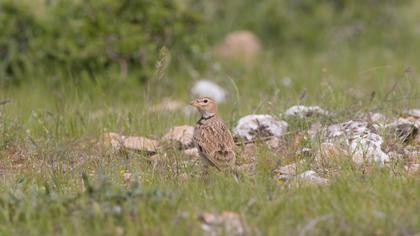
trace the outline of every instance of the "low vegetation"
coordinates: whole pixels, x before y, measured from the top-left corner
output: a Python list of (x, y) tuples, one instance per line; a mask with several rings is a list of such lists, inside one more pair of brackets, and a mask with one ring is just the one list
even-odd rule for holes
[[(419, 172), (409, 173), (405, 168), (408, 158), (393, 160), (385, 166), (370, 163), (356, 164), (348, 158), (338, 158), (326, 164), (318, 174), (330, 180), (328, 185), (294, 186), (278, 180), (273, 172), (277, 167), (296, 162), (301, 170), (309, 170), (314, 164), (314, 156), (298, 154), (302, 148), (320, 146), (317, 142), (298, 138), (316, 122), (324, 126), (355, 119), (368, 112), (379, 112), (390, 118), (398, 118), (406, 110), (420, 107), (419, 44), (413, 39), (418, 36), (418, 18), (415, 13), (420, 7), (416, 1), (406, 1), (403, 5), (398, 1), (322, 1), (316, 4), (311, 1), (283, 1), (279, 5), (274, 1), (248, 1), (248, 6), (242, 6), (241, 1), (230, 1), (221, 7), (216, 2), (176, 1), (121, 1), (5, 1), (0, 2), (0, 25), (6, 25), (0, 34), (0, 141), (0, 235), (205, 235), (200, 218), (201, 213), (235, 212), (241, 217), (246, 235), (324, 235), (328, 234), (361, 235), (413, 235), (420, 232), (419, 199), (420, 195)], [(203, 78), (215, 81), (228, 91), (227, 102), (219, 104), (221, 115), (232, 130), (240, 118), (249, 114), (269, 114), (278, 118), (292, 105), (317, 105), (335, 114), (331, 117), (289, 118), (285, 150), (281, 155), (271, 151), (263, 142), (256, 142), (256, 169), (254, 175), (242, 174), (237, 179), (212, 170), (207, 181), (201, 178), (199, 163), (187, 161), (181, 150), (173, 149), (160, 153), (162, 161), (156, 163), (148, 153), (132, 151), (114, 152), (100, 143), (104, 133), (113, 132), (159, 140), (170, 128), (179, 125), (194, 125), (199, 116), (195, 112), (187, 116), (182, 110), (157, 112), (152, 107), (167, 98), (187, 103), (191, 98), (189, 92), (195, 81)], [(211, 52), (228, 32), (245, 29), (253, 32), (261, 41), (262, 49), (250, 64), (221, 59)], [(400, 146), (419, 148), (418, 143), (411, 142)], [(409, 160), (420, 161), (418, 156)]]

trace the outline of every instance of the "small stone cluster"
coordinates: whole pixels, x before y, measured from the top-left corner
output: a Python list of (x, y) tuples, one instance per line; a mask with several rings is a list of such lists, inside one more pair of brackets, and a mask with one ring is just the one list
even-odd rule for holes
[[(313, 144), (319, 143), (318, 147), (300, 147), (295, 156), (312, 156), (319, 167), (335, 158), (347, 158), (357, 165), (368, 163), (384, 166), (392, 160), (408, 158), (410, 159), (405, 169), (411, 173), (418, 173), (420, 162), (420, 136), (419, 132), (420, 122), (420, 113), (418, 109), (405, 111), (399, 119), (392, 120), (379, 113), (370, 113), (362, 115), (357, 119), (324, 126), (319, 123), (314, 123), (309, 130), (300, 131), (300, 133), (288, 131), (289, 126), (287, 122), (268, 114), (256, 114), (244, 116), (238, 120), (237, 124), (233, 129), (233, 133), (238, 146), (236, 151), (239, 157), (237, 161), (238, 170), (249, 173), (254, 173), (257, 157), (257, 143), (263, 143), (275, 154), (282, 155), (290, 143), (285, 136), (292, 135), (297, 143), (303, 139)], [(159, 141), (143, 137), (125, 136), (114, 133), (108, 133), (104, 135), (105, 141), (114, 153), (123, 150), (134, 150), (149, 154), (151, 160), (158, 161), (167, 158), (167, 149), (179, 149), (188, 160), (198, 160), (198, 151), (193, 144), (193, 137), (194, 127), (187, 125), (171, 127)], [(311, 169), (302, 169), (298, 168), (301, 164), (294, 162), (287, 165), (281, 165), (273, 171), (276, 179), (284, 183), (304, 183), (329, 184), (329, 180), (321, 176)], [(291, 107), (283, 114), (278, 115), (290, 119), (301, 119), (315, 115), (332, 117), (334, 113), (324, 110), (318, 106), (312, 106), (308, 107), (300, 105)]]

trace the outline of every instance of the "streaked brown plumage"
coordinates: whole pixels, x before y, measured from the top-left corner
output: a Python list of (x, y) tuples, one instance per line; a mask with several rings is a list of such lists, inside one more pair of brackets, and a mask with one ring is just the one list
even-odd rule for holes
[(223, 121), (219, 116), (217, 112), (217, 107), (215, 101), (207, 97), (201, 97), (191, 102), (192, 106), (196, 107), (201, 114), (201, 117), (194, 130), (193, 140), (195, 145), (198, 149), (205, 168), (211, 165), (215, 167), (219, 170), (226, 170), (234, 167), (235, 163), (235, 151), (234, 153), (235, 144), (232, 136), (229, 130), (225, 125)]

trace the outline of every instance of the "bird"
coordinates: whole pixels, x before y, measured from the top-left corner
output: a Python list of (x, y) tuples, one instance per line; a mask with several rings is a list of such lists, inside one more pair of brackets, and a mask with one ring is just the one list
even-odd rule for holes
[(204, 174), (207, 174), (208, 168), (210, 165), (221, 171), (228, 171), (233, 169), (235, 165), (236, 157), (234, 149), (235, 149), (235, 143), (231, 133), (224, 123), (222, 119), (218, 114), (216, 102), (212, 99), (208, 97), (200, 97), (190, 102), (190, 104), (200, 112), (201, 116), (194, 129), (193, 138), (193, 142), (199, 151), (200, 157), (204, 166)]

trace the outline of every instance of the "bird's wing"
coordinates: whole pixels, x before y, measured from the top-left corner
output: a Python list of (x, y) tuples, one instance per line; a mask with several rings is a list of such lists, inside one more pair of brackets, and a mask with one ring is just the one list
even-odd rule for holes
[(230, 166), (235, 163), (234, 142), (231, 133), (223, 123), (223, 122), (218, 121), (211, 124), (205, 125), (200, 127), (200, 134), (196, 136), (195, 141), (199, 149), (203, 156), (209, 160), (211, 164), (220, 169)]

